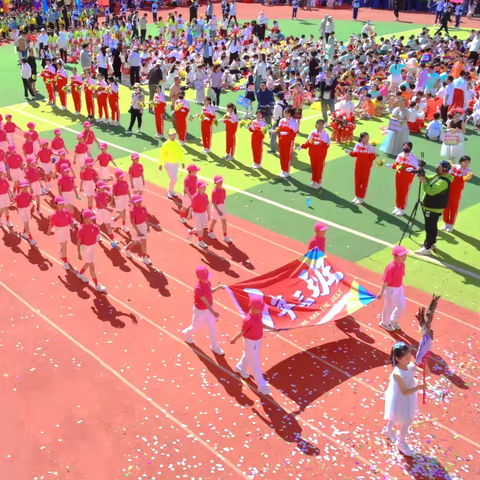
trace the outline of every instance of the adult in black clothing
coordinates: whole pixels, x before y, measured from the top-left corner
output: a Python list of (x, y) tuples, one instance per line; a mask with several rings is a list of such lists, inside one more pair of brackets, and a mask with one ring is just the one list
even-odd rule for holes
[(62, 11), (63, 18), (65, 25), (65, 30), (68, 31), (70, 24), (67, 7), (64, 4)]
[(316, 84), (316, 78), (319, 73), (320, 73), (321, 69), (320, 63), (317, 57), (318, 54), (316, 50), (311, 53), (311, 58), (309, 62), (309, 75), (310, 83), (313, 88), (315, 88)]
[(337, 78), (333, 76), (333, 73), (331, 69), (327, 69), (325, 78), (320, 82), (320, 95), (322, 111), (322, 116), (326, 126), (328, 122), (327, 107), (329, 107), (331, 112), (335, 112), (335, 91), (337, 84)]
[[(154, 67), (149, 71), (148, 75), (149, 97), (150, 103), (154, 97), (156, 92), (156, 88), (160, 83), (163, 79), (163, 75), (161, 67), (161, 61), (157, 61)], [(151, 107), (149, 110), (152, 111)]]
[(396, 21), (399, 21), (399, 12), (404, 10), (404, 0), (394, 0), (394, 14), (396, 18)]
[(452, 21), (451, 20), (450, 8), (448, 8), (448, 9), (443, 15), (441, 19), (441, 23), (440, 27), (436, 33), (435, 34), (435, 35), (439, 34), (444, 29), (447, 35), (449, 34), (448, 29), (448, 23)]
[(194, 3), (193, 1), (189, 8), (190, 17), (190, 21), (191, 23), (194, 18), (195, 20), (197, 19), (198, 9), (198, 5), (196, 1)]
[(121, 68), (122, 64), (121, 59), (122, 43), (120, 42), (117, 49), (116, 48), (113, 54), (112, 65), (112, 67), (114, 72), (114, 76), (116, 80), (121, 80)]
[(28, 49), (27, 63), (30, 65), (31, 71), (32, 76), (30, 81), (30, 85), (32, 89), (35, 93), (39, 93), (36, 89), (36, 81), (37, 71), (36, 58), (34, 54), (34, 50), (32, 49)]

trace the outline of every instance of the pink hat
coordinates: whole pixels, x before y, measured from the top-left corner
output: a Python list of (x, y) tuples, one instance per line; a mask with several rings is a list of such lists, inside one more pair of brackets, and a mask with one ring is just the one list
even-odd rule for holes
[(8, 151), (15, 151), (16, 149), (15, 145), (9, 145), (8, 147)]
[(83, 124), (83, 125), (85, 128), (90, 127), (91, 127), (91, 123), (89, 121), (85, 121)]
[(91, 158), (86, 158), (85, 163), (85, 165), (89, 165), (89, 166), (94, 164), (94, 160)]
[(28, 122), (27, 124), (27, 128), (33, 128), (37, 125), (36, 124), (32, 122)]
[(410, 252), (404, 247), (400, 245), (397, 246), (393, 247), (392, 251), (392, 255), (395, 256), (401, 256), (406, 254)]
[(107, 144), (104, 142), (103, 142), (99, 144), (99, 148), (101, 149), (105, 149), (107, 148)]
[(252, 308), (258, 310), (263, 311), (265, 304), (264, 300), (261, 296), (255, 295), (250, 298), (250, 308)]
[(189, 172), (193, 172), (200, 171), (200, 168), (196, 166), (196, 165), (192, 163), (193, 164), (188, 165), (187, 170)]
[(100, 180), (96, 182), (96, 187), (99, 188), (104, 188), (108, 186), (106, 182), (102, 180)]
[(78, 133), (76, 138), (79, 139), (84, 138), (84, 137), (83, 133)]
[(197, 188), (206, 187), (206, 182), (202, 180), (198, 180), (200, 181), (197, 181), (196, 186)]
[(116, 178), (120, 178), (124, 177), (125, 173), (120, 169), (117, 169), (115, 172), (115, 176)]
[(5, 118), (12, 118), (12, 115), (11, 114), (7, 114), (6, 113)]
[(23, 180), (21, 181), (20, 182), (20, 187), (28, 187), (29, 185), (28, 181), (27, 180)]
[(35, 161), (36, 161), (34, 157), (29, 156), (29, 158), (28, 156), (26, 160), (27, 162), (28, 163), (35, 163)]
[(314, 230), (315, 232), (320, 231), (326, 231), (329, 227), (325, 224), (322, 222), (316, 222), (314, 226)]
[(202, 265), (196, 267), (196, 274), (197, 278), (203, 280), (207, 281), (210, 277), (211, 279), (211, 275), (209, 271), (206, 266)]
[(220, 175), (215, 175), (214, 178), (214, 183), (216, 184), (218, 183), (223, 182), (223, 177)]
[(66, 173), (70, 171), (71, 171), (71, 170), (68, 164), (64, 164), (66, 165), (63, 165), (61, 169), (62, 173)]
[(84, 219), (88, 219), (92, 220), (96, 218), (94, 211), (89, 209), (84, 209), (82, 212), (82, 216)]
[(24, 138), (27, 139), (31, 136), (32, 133), (30, 131), (26, 131), (25, 133), (24, 131)]
[(66, 150), (62, 148), (62, 150), (61, 148), (58, 152), (59, 155), (66, 155), (67, 151)]
[(132, 195), (131, 199), (132, 203), (137, 203), (142, 201), (143, 200), (141, 195), (137, 194), (133, 194), (135, 195)]
[(61, 130), (58, 128), (54, 130), (54, 134), (57, 135), (57, 134), (61, 134)]
[(47, 141), (49, 140), (43, 139), (40, 141), (41, 146), (42, 145), (48, 145), (49, 142)]
[(137, 153), (132, 153), (131, 156), (131, 160), (139, 159), (139, 154)]
[(56, 196), (55, 199), (55, 203), (58, 204), (63, 204), (61, 205), (65, 204), (65, 201), (62, 196)]

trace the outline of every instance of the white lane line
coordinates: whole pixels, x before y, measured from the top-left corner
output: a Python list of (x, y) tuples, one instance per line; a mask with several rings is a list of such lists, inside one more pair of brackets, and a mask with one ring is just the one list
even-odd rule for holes
[[(224, 187), (232, 191), (291, 213), (316, 221), (321, 221), (337, 229), (365, 239), (386, 247), (393, 248), (393, 244), (341, 225), (326, 219), (304, 212), (292, 208), (263, 197), (258, 196), (250, 192), (238, 189), (224, 183)], [(431, 257), (420, 256), (410, 253), (409, 255), (419, 260), (434, 264), (480, 280), (480, 275), (456, 266)], [(23, 111), (7, 107), (7, 109), (51, 125), (57, 128), (61, 128), (77, 135), (77, 131)], [(137, 152), (104, 140), (98, 139), (108, 145), (121, 151), (129, 153), (138, 153), (142, 157), (157, 164), (159, 160), (142, 153)], [(212, 179), (198, 175), (198, 177), (211, 183), (213, 183)], [(180, 168), (180, 171), (186, 173), (186, 170)]]

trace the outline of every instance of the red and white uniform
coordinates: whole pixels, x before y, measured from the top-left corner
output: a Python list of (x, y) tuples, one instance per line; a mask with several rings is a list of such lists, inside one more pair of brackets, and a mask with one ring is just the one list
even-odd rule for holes
[(255, 164), (261, 165), (262, 161), (263, 153), (263, 142), (265, 135), (262, 130), (267, 127), (266, 123), (263, 119), (259, 121), (255, 119), (252, 122), (248, 130), (252, 133), (251, 140), (251, 146), (252, 150), (253, 160)]
[(66, 149), (64, 141), (60, 136), (56, 136), (52, 139), (51, 144), (51, 149), (52, 149), (54, 153), (58, 154), (59, 151), (63, 149), (67, 150)]
[(355, 196), (360, 199), (365, 199), (368, 187), (369, 178), (373, 162), (376, 158), (375, 148), (370, 144), (365, 145), (364, 143), (360, 142), (355, 145), (354, 151), (350, 152), (350, 156), (355, 158)]
[(115, 209), (118, 213), (126, 210), (128, 205), (129, 195), (128, 197), (129, 190), (129, 186), (127, 181), (120, 178), (113, 184), (112, 191), (114, 197), (115, 203)]
[(57, 88), (60, 99), (61, 105), (66, 108), (67, 104), (67, 92), (62, 89), (67, 86), (68, 82), (68, 73), (63, 67), (57, 70), (56, 79)]
[(406, 301), (403, 286), (403, 278), (405, 275), (405, 263), (396, 264), (393, 260), (385, 269), (382, 281), (387, 284), (384, 296), (384, 305), (381, 318), (384, 325), (395, 325), (406, 307)]
[(144, 186), (143, 178), (143, 174), (144, 170), (142, 163), (132, 163), (128, 171), (130, 178), (133, 191), (142, 191)]
[(10, 206), (11, 202), (10, 197), (8, 193), (10, 189), (10, 185), (7, 179), (6, 178), (2, 178), (1, 180), (0, 178), (0, 209), (8, 208)]
[(205, 227), (207, 220), (207, 210), (209, 206), (209, 199), (206, 193), (201, 194), (197, 191), (193, 196), (191, 201), (192, 215), (194, 222), (194, 229), (197, 233), (200, 241), (202, 240)]
[(34, 195), (39, 196), (42, 194), (42, 190), (40, 182), (40, 172), (36, 166), (28, 166), (25, 171), (25, 179), (29, 182), (31, 190)]
[(236, 134), (238, 127), (239, 120), (238, 116), (234, 113), (227, 113), (224, 119), (226, 134), (226, 154), (234, 158), (236, 143)]
[(45, 83), (49, 98), (49, 103), (56, 103), (55, 87), (55, 83), (56, 71), (54, 66), (50, 64), (46, 66), (41, 75)]
[(95, 188), (96, 182), (99, 178), (98, 173), (95, 169), (90, 167), (83, 169), (80, 173), (80, 178), (82, 181), (82, 185), (83, 191), (87, 197), (93, 197), (95, 194)]
[(66, 205), (72, 205), (74, 201), (74, 177), (62, 175), (58, 181), (58, 187), (60, 195), (64, 198)]
[(40, 167), (42, 168), (46, 175), (48, 175), (52, 173), (52, 165), (51, 160), (53, 153), (51, 149), (47, 147), (48, 148), (41, 148), (37, 154), (37, 158), (40, 162)]
[(95, 223), (91, 223), (88, 225), (82, 224), (79, 228), (77, 234), (77, 238), (81, 243), (81, 251), (83, 259), (85, 263), (93, 263), (95, 259), (95, 250), (97, 241), (97, 237), (100, 233), (100, 227)]
[(5, 129), (4, 131), (4, 126), (3, 126), (0, 121), (0, 148), (2, 149), (6, 149), (7, 147), (7, 135)]
[(69, 228), (73, 223), (74, 220), (72, 214), (68, 210), (64, 209), (60, 211), (55, 211), (50, 218), (50, 226), (55, 229), (55, 237), (57, 242), (61, 244), (70, 241), (70, 233)]
[(184, 187), (182, 199), (182, 207), (187, 208), (191, 207), (191, 199), (187, 193), (188, 192), (192, 198), (194, 194), (195, 196), (196, 191), (197, 175), (187, 175), (184, 180)]
[(142, 239), (146, 239), (148, 235), (147, 221), (148, 217), (148, 213), (146, 207), (142, 206), (134, 206), (130, 211), (130, 218), (132, 225), (135, 225), (142, 235), (142, 237), (138, 237), (137, 231), (133, 228), (132, 237), (133, 241), (138, 241)]
[(3, 128), (4, 128), (5, 134), (8, 144), (14, 144), (14, 136), (17, 128), (18, 128), (16, 124), (12, 122), (6, 122)]
[[(225, 220), (227, 212), (225, 207), (226, 191), (223, 187), (220, 188), (216, 187), (212, 190), (211, 197), (211, 201), (213, 205), (212, 207), (211, 216), (213, 220)], [(220, 210), (222, 215), (219, 215), (217, 208)], [(215, 205), (218, 207), (215, 209)]]
[(184, 99), (178, 99), (175, 103), (174, 113), (177, 127), (177, 131), (179, 138), (180, 142), (185, 142), (187, 131), (187, 121), (190, 110), (189, 102)]
[(5, 172), (6, 172), (5, 156), (5, 152), (4, 150), (0, 148), (0, 171)]
[(72, 75), (70, 79), (71, 92), (75, 110), (75, 112), (80, 112), (82, 107), (81, 94), (81, 88), (83, 84), (82, 76), (78, 75)]
[(33, 129), (29, 129), (28, 132), (30, 135), (30, 139), (33, 143), (33, 153), (36, 155), (38, 152), (40, 148), (39, 141), (39, 135), (37, 131)]
[(93, 90), (90, 89), (94, 86), (95, 86), (95, 81), (91, 78), (85, 79), (84, 86), (85, 98), (87, 110), (87, 114), (94, 117), (95, 115), (95, 110), (94, 95)]
[(472, 171), (468, 168), (462, 168), (460, 164), (456, 164), (451, 168), (450, 173), (454, 178), (450, 188), (448, 204), (443, 213), (443, 219), (446, 224), (454, 226), (458, 212), (462, 193), (467, 178), (468, 180)]
[(96, 192), (94, 197), (96, 210), (96, 221), (98, 225), (107, 224), (107, 225), (111, 223), (111, 214), (108, 209), (107, 210), (110, 200), (110, 194), (105, 190), (100, 192)]
[(201, 122), (201, 128), (203, 148), (207, 149), (211, 149), (211, 145), (213, 126), (213, 122), (215, 118), (215, 109), (210, 105), (208, 106), (202, 106), (202, 113), (204, 117)]
[(396, 189), (396, 206), (398, 209), (405, 210), (408, 200), (408, 196), (409, 190), (414, 178), (414, 174), (405, 170), (408, 168), (418, 169), (418, 158), (411, 153), (405, 153), (403, 152), (398, 155), (396, 161), (391, 168), (396, 169), (395, 183)]
[(109, 116), (107, 102), (108, 101), (107, 97), (106, 88), (109, 86), (105, 80), (97, 81), (96, 87), (97, 85), (96, 95), (97, 93), (97, 102), (99, 114), (99, 118), (102, 119), (104, 118), (108, 120)]
[(67, 165), (71, 170), (72, 168), (71, 161), (66, 158), (60, 158), (55, 164), (55, 170), (58, 175), (61, 175), (62, 171), (64, 165)]
[(6, 159), (6, 163), (9, 169), (9, 172), (13, 182), (19, 182), (25, 178), (23, 170), (22, 169), (23, 161), (22, 157), (18, 153), (14, 152), (15, 153), (7, 154)]
[(83, 169), (85, 165), (86, 156), (88, 151), (88, 147), (85, 142), (78, 142), (75, 147), (75, 157), (76, 161), (81, 169)]
[(102, 152), (97, 156), (97, 160), (99, 163), (99, 176), (102, 180), (106, 180), (110, 178), (109, 172), (108, 169), (110, 162), (114, 160), (113, 159), (112, 155), (107, 152)]
[(307, 141), (300, 147), (303, 149), (308, 149), (308, 153), (310, 158), (312, 176), (311, 180), (313, 182), (321, 184), (322, 180), (326, 157), (330, 143), (330, 139), (328, 133), (324, 130), (319, 131), (315, 130), (310, 133)]
[(163, 93), (157, 93), (154, 97), (154, 114), (155, 118), (156, 130), (158, 135), (164, 135), (164, 115), (166, 104), (165, 98)]
[(108, 101), (111, 113), (111, 117), (112, 121), (119, 122), (120, 118), (119, 101), (119, 92), (118, 85), (114, 82), (109, 84), (108, 96)]
[(290, 166), (294, 143), (294, 140), (298, 132), (298, 125), (296, 121), (292, 118), (288, 119), (288, 120), (284, 118), (280, 120), (278, 128), (279, 130), (278, 136), (279, 150), (279, 154), (282, 172), (289, 172)]
[(34, 196), (29, 192), (22, 192), (17, 194), (14, 200), (16, 204), (21, 221), (25, 223), (31, 220), (31, 214), (30, 212), (31, 208), (31, 204), (33, 200)]
[(83, 132), (85, 143), (88, 147), (88, 152), (91, 156), (92, 152), (92, 147), (94, 142), (96, 138), (95, 134), (92, 129), (87, 130), (85, 128)]

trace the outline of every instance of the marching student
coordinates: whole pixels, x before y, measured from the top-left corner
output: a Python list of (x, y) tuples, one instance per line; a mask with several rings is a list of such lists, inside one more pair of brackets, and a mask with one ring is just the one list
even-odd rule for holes
[[(98, 180), (96, 184), (97, 190), (94, 197), (95, 201), (96, 213), (96, 222), (100, 229), (103, 224), (111, 241), (111, 246), (116, 249), (117, 243), (114, 237), (113, 231), (111, 225), (112, 220), (111, 215), (112, 210), (109, 208), (110, 200), (110, 195), (108, 191), (108, 187), (107, 183), (102, 180)], [(97, 239), (99, 241), (101, 241), (101, 236), (99, 235)]]
[(13, 189), (14, 195), (20, 191), (20, 182), (25, 178), (23, 170), (23, 160), (21, 156), (17, 153), (15, 145), (12, 144), (8, 146), (5, 161), (7, 168), (7, 173), (10, 178), (13, 182)]
[(98, 282), (94, 263), (95, 259), (95, 253), (97, 238), (100, 232), (100, 228), (94, 221), (96, 217), (94, 212), (89, 209), (83, 209), (81, 216), (81, 224), (77, 233), (77, 249), (78, 259), (85, 262), (80, 271), (77, 272), (77, 276), (82, 282), (89, 283), (85, 273), (88, 267), (93, 282), (95, 286), (95, 290), (101, 292), (106, 293), (106, 288)]
[(145, 183), (144, 176), (144, 170), (143, 166), (140, 162), (140, 157), (138, 153), (131, 153), (131, 159), (132, 163), (130, 166), (128, 171), (130, 179), (131, 188), (134, 194), (142, 195)]
[(380, 292), (376, 298), (380, 300), (384, 297), (384, 305), (379, 326), (390, 332), (397, 330), (401, 330), (401, 326), (397, 323), (406, 306), (406, 301), (403, 286), (403, 279), (405, 275), (405, 263), (408, 251), (404, 247), (399, 245), (392, 248), (393, 261), (385, 268), (382, 280), (383, 282)]
[(329, 227), (322, 222), (316, 222), (314, 226), (314, 231), (315, 233), (309, 243), (308, 248), (309, 251), (316, 247), (320, 249), (324, 253), (326, 253), (326, 231)]
[(111, 180), (112, 178), (109, 172), (109, 164), (111, 163), (117, 168), (118, 168), (111, 154), (107, 152), (108, 145), (104, 142), (98, 144), (101, 152), (97, 157), (96, 162), (100, 163), (99, 164), (99, 176), (101, 180), (106, 181)]
[(108, 98), (108, 102), (111, 114), (111, 125), (116, 126), (120, 126), (120, 120), (119, 97), (119, 90), (118, 85), (115, 81), (115, 78), (112, 76), (108, 78), (108, 86), (106, 89), (107, 96)]
[(40, 141), (40, 149), (36, 156), (36, 160), (39, 161), (40, 167), (43, 172), (45, 179), (45, 190), (47, 193), (51, 191), (51, 185), (50, 183), (53, 177), (52, 158), (53, 153), (49, 146), (48, 140), (44, 139)]
[(74, 177), (69, 175), (72, 171), (69, 165), (63, 165), (61, 170), (62, 174), (57, 182), (58, 188), (58, 195), (64, 198), (65, 204), (65, 208), (74, 216), (74, 195), (79, 198), (78, 192), (74, 182)]
[(358, 204), (364, 204), (367, 191), (372, 164), (376, 157), (375, 149), (369, 142), (369, 134), (366, 132), (362, 132), (359, 137), (359, 141), (355, 146), (353, 151), (345, 150), (345, 152), (355, 159), (355, 196), (351, 203)]
[(197, 177), (197, 173), (201, 169), (194, 164), (190, 164), (187, 168), (188, 173), (184, 180), (184, 186), (182, 198), (182, 207), (180, 213), (180, 222), (186, 225), (188, 214), (191, 206), (192, 196), (196, 193)]
[(208, 196), (206, 193), (206, 182), (199, 180), (196, 184), (196, 193), (191, 198), (191, 204), (192, 216), (195, 227), (187, 232), (189, 236), (194, 235), (198, 235), (198, 241), (197, 245), (202, 248), (208, 248), (207, 244), (203, 240), (203, 235), (207, 221), (211, 221), (210, 210), (210, 205)]
[(13, 121), (12, 123), (12, 115), (10, 114), (6, 114), (5, 117), (6, 122), (3, 126), (3, 130), (4, 130), (6, 134), (6, 138), (9, 145), (13, 145), (14, 143), (14, 138), (15, 132), (18, 127), (17, 126)]
[(175, 103), (173, 113), (175, 117), (176, 127), (180, 143), (184, 147), (185, 143), (187, 132), (187, 122), (190, 110), (189, 102), (184, 99), (184, 95), (182, 91), (179, 96)]
[(57, 178), (62, 175), (62, 171), (64, 166), (68, 166), (71, 170), (74, 179), (76, 176), (71, 164), (70, 160), (66, 158), (67, 151), (65, 149), (61, 149), (58, 153), (59, 157), (55, 163), (55, 178)]
[(263, 119), (263, 112), (259, 110), (256, 113), (256, 119), (252, 121), (250, 125), (249, 130), (252, 134), (251, 139), (251, 145), (254, 164), (251, 167), (255, 169), (260, 169), (263, 157), (263, 141), (265, 137), (265, 134), (267, 127), (266, 123)]
[(31, 135), (29, 131), (23, 133), (23, 135), (25, 140), (22, 146), (22, 150), (25, 157), (25, 159), (30, 156), (34, 154), (34, 149), (33, 142), (31, 139)]
[(55, 202), (55, 210), (50, 218), (49, 226), (47, 232), (47, 236), (51, 235), (52, 228), (55, 229), (55, 236), (56, 240), (60, 245), (60, 252), (63, 263), (64, 270), (69, 270), (71, 267), (68, 262), (67, 253), (67, 247), (70, 240), (70, 229), (74, 223), (74, 219), (72, 215), (68, 210), (64, 208), (65, 202), (61, 196), (56, 196), (54, 200)]
[(316, 130), (312, 131), (304, 144), (298, 146), (296, 150), (304, 149), (308, 149), (311, 167), (312, 176), (311, 179), (311, 187), (315, 189), (320, 189), (322, 186), (323, 171), (327, 154), (330, 144), (330, 138), (328, 134), (324, 129), (324, 125), (325, 123), (323, 119), (319, 119), (316, 123)]
[(34, 156), (30, 157), (30, 155), (27, 159), (27, 166), (24, 173), (27, 181), (29, 185), (31, 192), (35, 197), (36, 210), (38, 215), (42, 215), (40, 208), (40, 198), (42, 194), (43, 189), (40, 180), (40, 173), (36, 164)]
[(64, 139), (61, 137), (62, 131), (58, 128), (54, 130), (54, 137), (51, 142), (51, 147), (52, 151), (54, 154), (58, 154), (58, 152), (62, 150), (66, 150)]
[[(84, 169), (80, 173), (80, 186), (79, 190), (84, 193), (87, 198), (87, 208), (92, 210), (95, 193), (95, 185), (99, 179), (98, 172), (93, 168), (94, 160), (88, 157), (85, 161)], [(63, 205), (66, 203), (64, 201)]]
[(74, 158), (73, 163), (74, 165), (78, 163), (81, 172), (85, 168), (85, 164), (86, 156), (88, 151), (88, 147), (85, 142), (85, 138), (83, 133), (77, 133), (77, 143), (75, 147), (74, 154)]
[(163, 144), (160, 151), (160, 159), (159, 170), (161, 171), (164, 166), (169, 178), (169, 185), (167, 191), (167, 197), (170, 198), (178, 197), (174, 190), (177, 182), (179, 165), (181, 161), (183, 164), (184, 152), (182, 147), (177, 138), (177, 134), (174, 128), (168, 130), (168, 139)]
[(9, 183), (6, 177), (6, 172), (0, 169), (0, 227), (4, 226), (3, 225), (2, 220), (2, 215), (5, 214), (6, 226), (12, 229), (13, 225), (10, 221), (9, 212), (9, 208), (11, 204), (14, 200), (14, 196)]
[(154, 106), (154, 112), (156, 129), (156, 133), (155, 138), (164, 138), (164, 114), (166, 106), (166, 102), (164, 94), (162, 91), (162, 86), (157, 84), (156, 88), (156, 92), (153, 100)]
[(70, 79), (70, 83), (72, 98), (74, 105), (75, 112), (73, 114), (77, 116), (80, 115), (82, 104), (81, 89), (83, 85), (83, 81), (81, 76), (77, 74), (77, 69), (73, 66), (72, 73)]
[(91, 124), (88, 120), (83, 123), (84, 129), (82, 133), (83, 133), (86, 145), (88, 146), (88, 153), (90, 157), (93, 157), (92, 150), (93, 145), (94, 141), (99, 147), (100, 143), (96, 137), (95, 133), (94, 132), (91, 128)]
[(209, 280), (210, 274), (206, 266), (201, 265), (196, 268), (196, 275), (198, 282), (194, 290), (193, 312), (191, 325), (182, 331), (185, 341), (189, 344), (195, 343), (192, 337), (195, 333), (204, 327), (207, 328), (211, 349), (216, 355), (224, 355), (224, 351), (219, 347), (217, 335), (216, 322), (219, 316), (218, 312), (214, 310), (213, 303), (213, 293), (226, 287), (222, 285), (212, 288), (211, 284)]
[(226, 243), (233, 243), (227, 233), (227, 221), (226, 216), (227, 214), (225, 205), (226, 191), (223, 187), (223, 178), (219, 175), (215, 175), (214, 180), (215, 187), (212, 191), (211, 202), (212, 200), (211, 216), (212, 220), (211, 221), (208, 237), (212, 239), (216, 238), (214, 230), (217, 221), (221, 221), (223, 232), (223, 238)]
[(19, 184), (20, 188), (20, 193), (17, 194), (14, 199), (20, 218), (23, 223), (24, 228), (23, 232), (20, 236), (25, 239), (28, 240), (30, 245), (33, 246), (37, 244), (37, 243), (32, 237), (29, 225), (29, 221), (31, 220), (31, 207), (32, 201), (34, 197), (29, 191), (29, 185), (27, 180), (21, 180)]
[(212, 101), (210, 97), (205, 97), (204, 104), (202, 108), (202, 112), (198, 116), (201, 120), (201, 127), (203, 150), (200, 152), (205, 153), (210, 153), (212, 137), (213, 129), (213, 123), (216, 117), (215, 110), (212, 105), (211, 106)]
[(281, 165), (281, 173), (278, 175), (282, 178), (287, 178), (289, 175), (290, 166), (295, 138), (298, 132), (298, 125), (297, 121), (293, 119), (293, 115), (294, 111), (292, 107), (287, 107), (284, 111), (284, 118), (280, 120), (279, 125), (277, 128), (279, 137), (278, 138), (280, 163)]
[(28, 132), (30, 135), (30, 139), (33, 143), (33, 152), (36, 157), (41, 145), (39, 135), (35, 128), (36, 124), (32, 122), (28, 122), (27, 124)]
[(226, 155), (222, 158), (225, 160), (235, 160), (236, 135), (239, 123), (239, 119), (237, 113), (236, 107), (232, 102), (226, 105), (227, 111), (223, 118), (223, 122), (225, 123), (226, 143)]
[(275, 329), (264, 325), (262, 320), (265, 303), (263, 299), (259, 296), (252, 296), (250, 299), (250, 309), (248, 314), (243, 320), (241, 330), (235, 337), (231, 339), (230, 343), (233, 344), (241, 337), (243, 337), (244, 345), (244, 351), (240, 360), (234, 370), (239, 373), (243, 379), (249, 379), (249, 374), (247, 370), (250, 369), (257, 383), (259, 392), (264, 395), (271, 395), (271, 391), (268, 387), (261, 370), (260, 351), (264, 329), (274, 332)]
[(142, 262), (148, 265), (153, 265), (147, 254), (147, 238), (150, 231), (150, 227), (148, 221), (148, 213), (146, 208), (142, 204), (142, 197), (138, 193), (131, 196), (131, 200), (133, 207), (130, 211), (130, 219), (133, 230), (132, 240), (124, 249), (127, 258), (132, 258), (131, 249), (137, 243), (141, 244), (142, 258)]
[(115, 178), (117, 179), (112, 188), (113, 198), (113, 202), (116, 211), (118, 215), (112, 220), (115, 222), (120, 219), (122, 220), (122, 225), (121, 229), (126, 233), (130, 232), (126, 224), (126, 212), (128, 205), (129, 199), (131, 202), (131, 196), (129, 186), (125, 178), (125, 173), (120, 169), (115, 170)]

